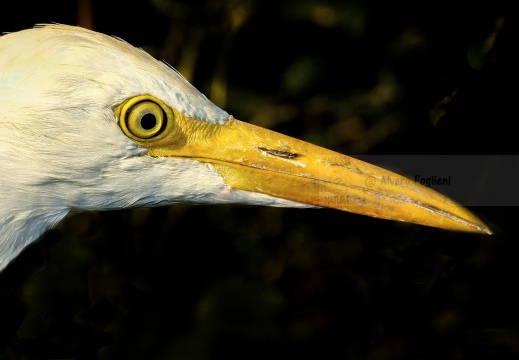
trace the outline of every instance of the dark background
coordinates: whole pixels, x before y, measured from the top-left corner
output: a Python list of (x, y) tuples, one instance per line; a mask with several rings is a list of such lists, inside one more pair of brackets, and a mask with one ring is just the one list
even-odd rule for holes
[[(179, 206), (168, 208), (73, 214), (0, 274), (0, 359), (72, 358), (77, 359), (195, 359), (227, 358), (261, 359), (269, 357), (340, 359), (511, 359), (519, 356), (519, 244), (516, 207), (481, 207), (471, 208), (496, 232), (491, 236), (455, 233), (328, 210), (302, 210), (231, 206)], [(348, 154), (517, 154), (517, 92), (516, 21), (502, 0), (469, 4), (444, 1), (407, 2), (258, 0), (183, 1), (179, 0), (103, 1), (12, 1), (0, 5), (0, 31), (11, 32), (50, 22), (80, 25), (122, 38), (173, 65), (200, 90), (235, 117)], [(492, 192), (481, 177), (465, 186)]]

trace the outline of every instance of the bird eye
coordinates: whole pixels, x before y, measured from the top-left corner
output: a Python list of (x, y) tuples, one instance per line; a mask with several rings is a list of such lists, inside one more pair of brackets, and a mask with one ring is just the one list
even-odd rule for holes
[(148, 139), (157, 135), (163, 127), (165, 120), (165, 114), (161, 107), (158, 104), (151, 101), (143, 101), (136, 104), (128, 110), (126, 122), (128, 129), (134, 136), (144, 139)]
[(137, 140), (142, 139), (147, 140), (155, 137), (162, 133), (166, 127), (168, 121), (172, 114), (171, 110), (161, 101), (152, 96), (146, 95), (142, 95), (130, 99), (125, 102), (116, 108), (116, 114), (119, 118), (120, 126), (127, 135)]

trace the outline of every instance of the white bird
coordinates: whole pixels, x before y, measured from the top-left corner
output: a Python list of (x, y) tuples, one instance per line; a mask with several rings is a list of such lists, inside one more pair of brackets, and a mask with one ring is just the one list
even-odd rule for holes
[(122, 40), (81, 28), (62, 25), (48, 25), (1, 36), (0, 44), (0, 271), (27, 246), (72, 211), (103, 210), (142, 206), (157, 206), (181, 203), (233, 203), (296, 207), (318, 206), (335, 208), (376, 217), (410, 222), (454, 230), (491, 234), (489, 228), (473, 214), (440, 194), (388, 171), (343, 155), (237, 120), (213, 104), (172, 68)]

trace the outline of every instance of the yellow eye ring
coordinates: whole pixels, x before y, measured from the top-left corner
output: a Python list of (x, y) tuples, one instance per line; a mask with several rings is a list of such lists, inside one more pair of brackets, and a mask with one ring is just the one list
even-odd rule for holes
[(174, 116), (170, 108), (165, 105), (162, 101), (150, 95), (140, 95), (127, 100), (115, 109), (115, 113), (119, 120), (119, 124), (126, 135), (135, 140), (142, 140), (149, 141), (163, 133), (166, 127), (171, 128)]
[(167, 121), (165, 114), (161, 107), (154, 102), (148, 101), (142, 101), (137, 103), (129, 109), (126, 121), (128, 129), (134, 136), (144, 139), (148, 139), (157, 135), (163, 127), (165, 121)]

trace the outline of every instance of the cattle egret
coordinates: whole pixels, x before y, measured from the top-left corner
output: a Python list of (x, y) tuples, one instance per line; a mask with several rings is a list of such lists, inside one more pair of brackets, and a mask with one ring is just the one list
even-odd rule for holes
[(0, 41), (0, 226), (0, 271), (27, 246), (72, 211), (102, 210), (189, 203), (232, 203), (292, 207), (327, 207), (375, 217), (409, 222), (452, 230), (491, 234), (490, 229), (472, 213), (437, 192), (410, 181), (404, 181), (396, 174), (344, 155), (237, 120), (213, 104), (172, 68), (120, 39), (77, 27), (61, 25), (47, 25), (1, 36)]

